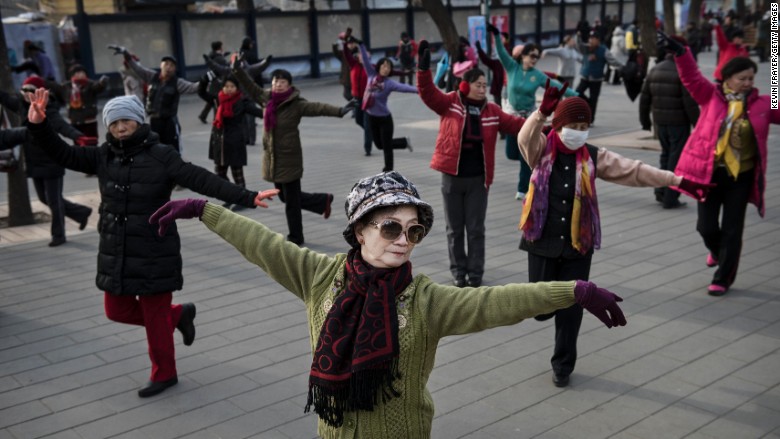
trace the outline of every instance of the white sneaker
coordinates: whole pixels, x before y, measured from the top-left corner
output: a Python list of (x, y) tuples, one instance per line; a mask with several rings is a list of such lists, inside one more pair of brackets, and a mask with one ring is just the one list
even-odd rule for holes
[(519, 192), (517, 192), (515, 196), (515, 199), (518, 200), (523, 200), (525, 196), (525, 193)]

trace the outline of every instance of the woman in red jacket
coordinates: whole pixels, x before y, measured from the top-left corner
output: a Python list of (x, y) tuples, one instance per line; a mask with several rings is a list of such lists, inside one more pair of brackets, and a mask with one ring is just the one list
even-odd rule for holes
[[(444, 94), (434, 85), (430, 69), (430, 52), (427, 41), (422, 40), (419, 47), (420, 58), (417, 75), (419, 93), (424, 103), (441, 117), (439, 133), (430, 167), (442, 173), (442, 188), (451, 272), (456, 286), (480, 287), (484, 270), (485, 248), (485, 220), (489, 188), (493, 179), (495, 159), (495, 145), (499, 130), (516, 137), (525, 119), (504, 113), (499, 106), (486, 100), (487, 84), (484, 72), (479, 69), (471, 69), (464, 74), (458, 90)], [(464, 230), (468, 240), (468, 254), (465, 249)]]

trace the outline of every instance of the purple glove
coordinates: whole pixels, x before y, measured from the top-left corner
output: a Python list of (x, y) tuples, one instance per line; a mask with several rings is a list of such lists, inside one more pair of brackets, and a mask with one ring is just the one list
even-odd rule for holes
[(683, 178), (679, 186), (679, 189), (688, 193), (701, 202), (705, 201), (707, 196), (710, 189), (716, 187), (716, 184), (710, 183), (701, 183), (695, 182), (685, 178)]
[(576, 302), (598, 318), (609, 328), (616, 326), (626, 326), (626, 321), (625, 317), (617, 302), (623, 301), (620, 297), (603, 288), (599, 288), (592, 282), (578, 280), (575, 286), (574, 293)]
[(203, 199), (182, 199), (169, 201), (152, 214), (149, 220), (149, 224), (159, 224), (158, 232), (159, 236), (164, 236), (167, 229), (177, 219), (188, 219), (202, 216), (207, 200)]

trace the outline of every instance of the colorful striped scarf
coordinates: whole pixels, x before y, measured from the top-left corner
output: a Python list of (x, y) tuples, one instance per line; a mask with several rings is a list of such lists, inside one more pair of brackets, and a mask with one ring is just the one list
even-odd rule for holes
[[(586, 145), (576, 150), (576, 177), (575, 192), (571, 222), (571, 236), (572, 246), (583, 255), (592, 249), (599, 249), (601, 240), (600, 223), (600, 217), (595, 186), (595, 166)], [(525, 198), (519, 228), (523, 232), (525, 240), (534, 241), (541, 238), (547, 217), (549, 198), (549, 180), (557, 154), (560, 148), (565, 148), (556, 132), (551, 130), (547, 138), (547, 144), (542, 158), (533, 171), (531, 178), (528, 192)]]

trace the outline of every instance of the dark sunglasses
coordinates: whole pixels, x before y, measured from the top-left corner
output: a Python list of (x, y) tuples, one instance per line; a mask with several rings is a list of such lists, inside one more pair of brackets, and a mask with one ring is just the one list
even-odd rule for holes
[(396, 221), (387, 219), (380, 224), (374, 221), (368, 223), (375, 226), (380, 230), (380, 237), (389, 241), (394, 241), (399, 238), (404, 233), (408, 242), (414, 244), (421, 242), (425, 235), (426, 231), (425, 227), (420, 224), (415, 224), (411, 225), (404, 231), (402, 224)]

